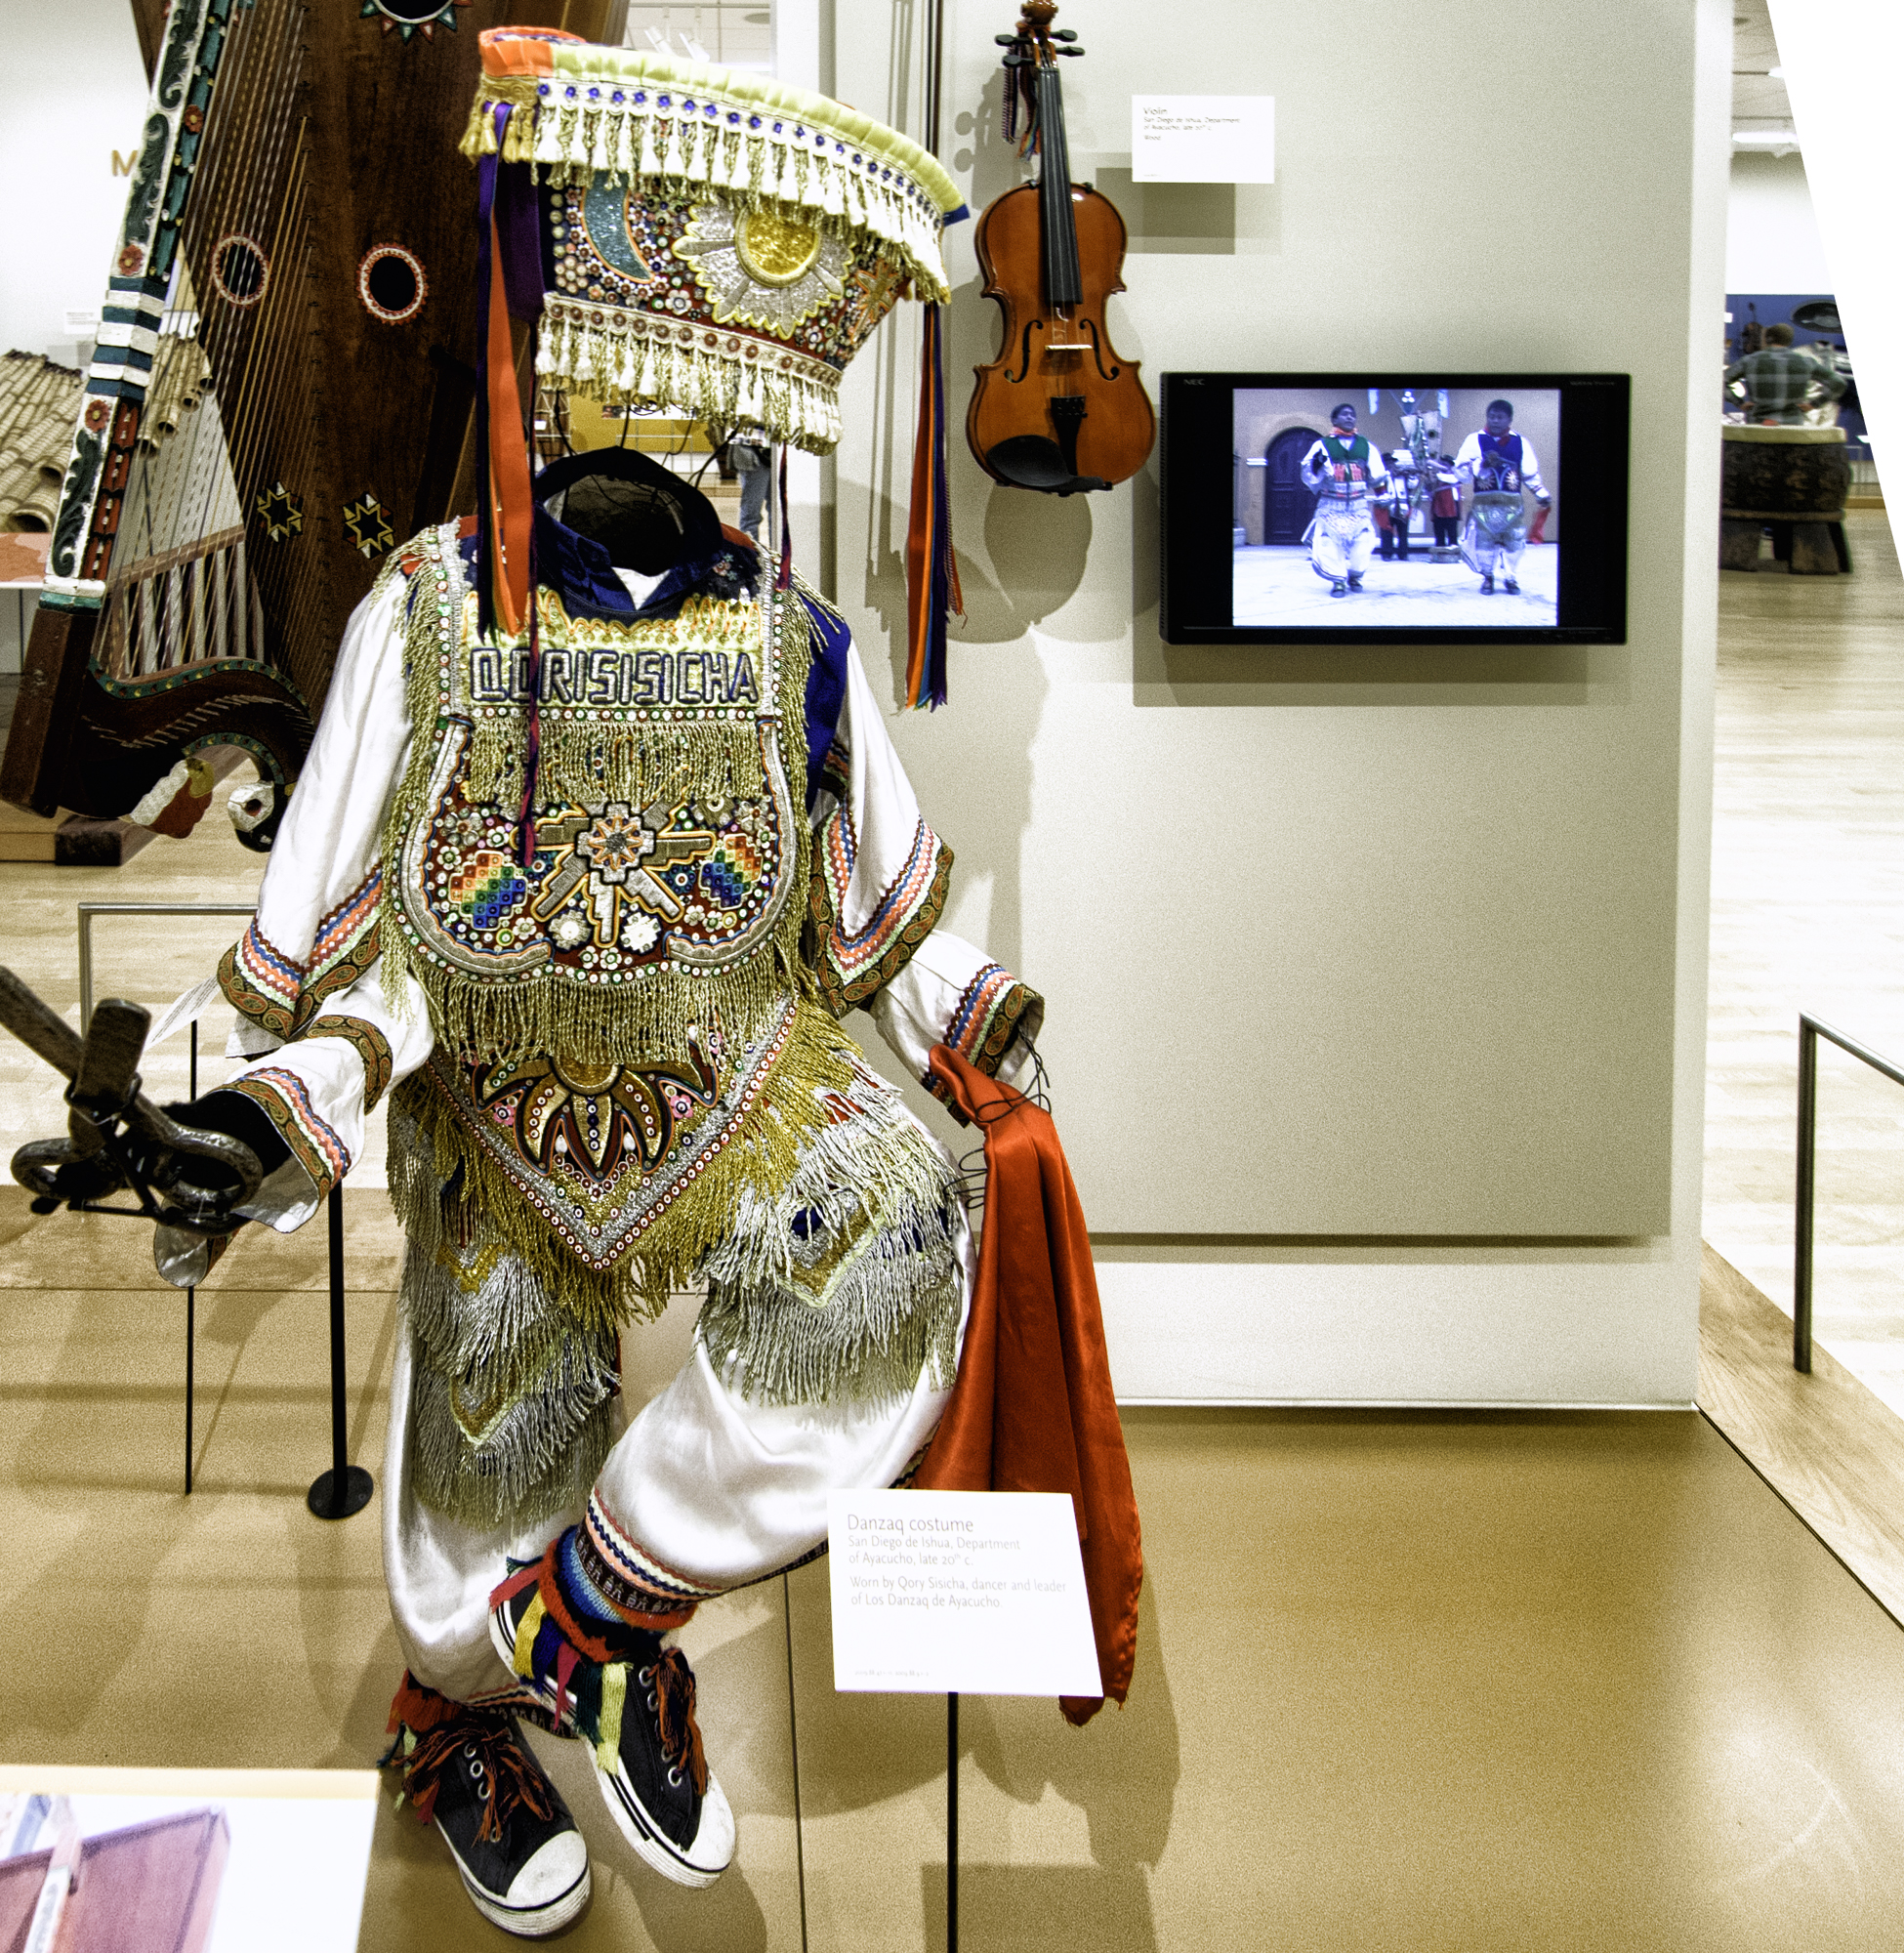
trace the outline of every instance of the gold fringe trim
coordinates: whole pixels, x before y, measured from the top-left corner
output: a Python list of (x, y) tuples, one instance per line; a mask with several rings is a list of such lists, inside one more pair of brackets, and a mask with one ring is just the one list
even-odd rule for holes
[(717, 1371), (732, 1392), (757, 1403), (779, 1405), (888, 1401), (909, 1394), (925, 1374), (936, 1389), (949, 1389), (956, 1373), (956, 1343), (963, 1290), (959, 1273), (918, 1253), (868, 1267), (864, 1289), (823, 1311), (784, 1294), (712, 1289), (699, 1318), (699, 1333)]
[(756, 1099), (727, 1142), (639, 1237), (629, 1256), (609, 1271), (589, 1269), (524, 1200), (516, 1183), (467, 1129), (427, 1066), (404, 1081), (393, 1096), (392, 1108), (416, 1124), (419, 1144), (391, 1149), (391, 1198), (408, 1232), (433, 1253), (443, 1243), (442, 1191), (453, 1185), (547, 1289), (564, 1317), (583, 1330), (604, 1332), (629, 1320), (658, 1315), (674, 1294), (695, 1283), (708, 1257), (732, 1233), (744, 1198), (769, 1200), (796, 1176), (803, 1150), (837, 1123), (819, 1095), (850, 1090), (861, 1075), (858, 1050), (819, 1005), (801, 1001), (790, 1037)]
[[(529, 162), (558, 185), (604, 174), (702, 186), (724, 193), (740, 207), (779, 206), (796, 219), (863, 237), (896, 255), (927, 300), (943, 304), (949, 297), (941, 248), (944, 214), (960, 207), (960, 192), (935, 159), (891, 131), (826, 98), (803, 97), (801, 106), (756, 114), (758, 83), (728, 71), (658, 62), (647, 57), (620, 58), (614, 75), (483, 76), (460, 147), (471, 160), (497, 152), (494, 109), (506, 102), (513, 107), (500, 152), (508, 162)], [(729, 104), (742, 111), (735, 123), (724, 112)]]
[(890, 1398), (911, 1392), (923, 1373), (949, 1389), (956, 1367), (956, 1339), (963, 1284), (955, 1248), (960, 1194), (953, 1164), (905, 1107), (898, 1091), (862, 1070), (853, 1095), (858, 1116), (828, 1127), (803, 1148), (798, 1171), (768, 1204), (746, 1194), (730, 1234), (708, 1259), (709, 1292), (697, 1331), (714, 1366), (736, 1392), (756, 1401), (782, 1404)]
[[(571, 385), (607, 407), (662, 402), (718, 426), (758, 425), (769, 428), (806, 451), (825, 456), (836, 449), (844, 428), (838, 401), (839, 373), (804, 356), (795, 370), (779, 370), (775, 355), (750, 361), (744, 354), (753, 341), (724, 332), (713, 346), (700, 331), (685, 337), (676, 321), (654, 318), (630, 308), (589, 307), (592, 322), (584, 325), (562, 305), (554, 305), (538, 342), (537, 373), (547, 383)], [(739, 344), (740, 353), (724, 351), (727, 344)]]
[[(696, 1034), (718, 1023), (736, 1047), (753, 1044), (790, 991), (805, 999), (817, 998), (811, 975), (777, 940), (765, 952), (731, 967), (703, 974), (659, 966), (638, 980), (607, 988), (536, 974), (511, 981), (464, 975), (426, 963), (414, 971), (430, 1001), (432, 1021), (439, 1044), (455, 1055), (492, 1059), (555, 1052), (583, 1064), (635, 1064), (678, 1060)], [(798, 905), (789, 900), (788, 912), (798, 922)]]
[(612, 1387), (605, 1383), (577, 1415), (558, 1399), (529, 1395), (513, 1405), (501, 1423), (479, 1442), (472, 1440), (459, 1423), (453, 1399), (456, 1385), (421, 1363), (413, 1371), (410, 1416), (413, 1485), (421, 1504), (475, 1527), (526, 1526), (583, 1503), (613, 1442)]
[[(480, 1254), (490, 1264), (481, 1281), (468, 1287), (457, 1258), (411, 1239), (399, 1291), (417, 1362), (412, 1392), (412, 1445), (419, 1497), (434, 1508), (484, 1526), (542, 1518), (565, 1503), (578, 1475), (591, 1481), (607, 1449), (618, 1371), (616, 1337), (577, 1334), (563, 1322), (546, 1288), (513, 1256)], [(478, 1237), (494, 1232), (476, 1216)]]
[[(658, 727), (651, 722), (606, 723), (600, 715), (545, 709), (540, 718), (538, 798), (580, 806), (610, 801), (630, 803), (639, 810), (661, 799), (677, 806), (690, 798), (762, 799), (770, 793), (758, 727), (754, 720), (711, 719)], [(523, 781), (524, 720), (514, 713), (476, 720), (462, 785), (466, 799), (510, 810), (519, 804)]]

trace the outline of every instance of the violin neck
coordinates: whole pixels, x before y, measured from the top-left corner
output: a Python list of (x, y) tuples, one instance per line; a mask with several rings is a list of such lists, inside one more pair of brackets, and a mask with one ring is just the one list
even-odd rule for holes
[(1055, 62), (1048, 60), (1037, 68), (1035, 80), (1041, 164), (1039, 188), (1046, 303), (1055, 309), (1076, 306), (1082, 303), (1082, 283), (1059, 79)]

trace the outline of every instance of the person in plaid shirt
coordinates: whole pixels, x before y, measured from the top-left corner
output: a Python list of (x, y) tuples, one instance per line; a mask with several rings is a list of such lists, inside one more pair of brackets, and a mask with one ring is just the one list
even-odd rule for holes
[(1765, 346), (1759, 351), (1746, 355), (1725, 370), (1725, 383), (1744, 386), (1749, 420), (1767, 425), (1801, 425), (1815, 387), (1825, 400), (1837, 400), (1846, 392), (1846, 382), (1834, 370), (1794, 346), (1791, 325), (1779, 323), (1765, 328)]

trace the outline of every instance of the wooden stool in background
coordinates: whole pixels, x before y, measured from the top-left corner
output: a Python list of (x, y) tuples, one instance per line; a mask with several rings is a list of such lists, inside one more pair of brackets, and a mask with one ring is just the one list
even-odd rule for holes
[(1727, 425), (1722, 425), (1720, 568), (1756, 570), (1761, 530), (1771, 526), (1775, 560), (1789, 561), (1791, 574), (1833, 575), (1852, 569), (1842, 521), (1851, 476), (1843, 430), (1836, 427)]

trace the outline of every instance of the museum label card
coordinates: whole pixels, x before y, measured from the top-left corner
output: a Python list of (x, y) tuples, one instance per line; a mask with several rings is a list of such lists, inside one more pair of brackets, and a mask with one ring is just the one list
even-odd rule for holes
[(1096, 1696), (1102, 1692), (1071, 1497), (1065, 1494), (865, 1490), (831, 1493), (829, 1507), (831, 1597), (836, 1690)]
[(1265, 96), (1135, 95), (1132, 99), (1132, 179), (1138, 183), (1269, 184), (1274, 182), (1274, 98)]

